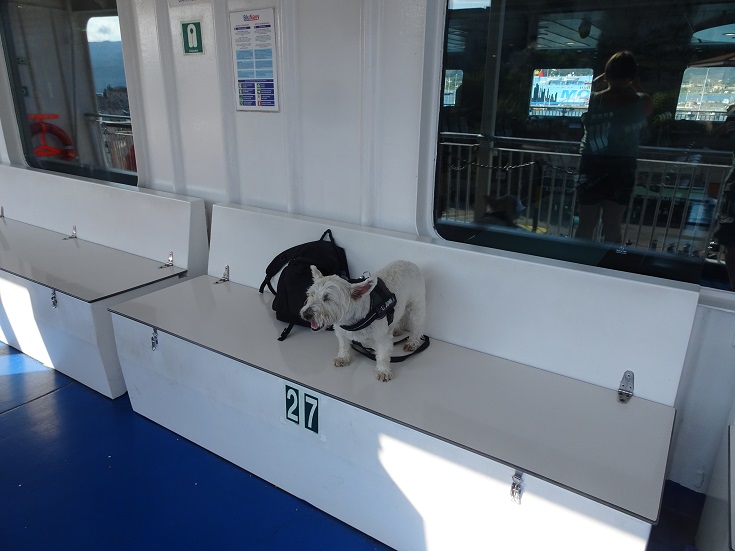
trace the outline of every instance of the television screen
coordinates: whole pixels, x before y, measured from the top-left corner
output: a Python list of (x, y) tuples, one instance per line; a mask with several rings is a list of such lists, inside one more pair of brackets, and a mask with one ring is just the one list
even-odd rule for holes
[(684, 70), (675, 116), (675, 120), (725, 121), (728, 106), (735, 103), (735, 67), (691, 67)]
[(529, 110), (529, 116), (541, 116), (548, 117), (552, 116), (578, 117), (587, 110), (593, 77), (593, 70), (588, 68), (577, 68), (575, 69), (534, 69), (532, 81)]

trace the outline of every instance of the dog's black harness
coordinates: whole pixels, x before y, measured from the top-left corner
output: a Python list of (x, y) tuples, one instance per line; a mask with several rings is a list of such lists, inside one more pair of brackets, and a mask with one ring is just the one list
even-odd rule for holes
[[(377, 278), (377, 284), (370, 293), (370, 309), (365, 317), (361, 320), (351, 325), (341, 325), (340, 327), (347, 331), (358, 331), (366, 328), (378, 319), (382, 319), (387, 317), (388, 325), (391, 325), (393, 321), (396, 302), (396, 296), (389, 290), (384, 282), (381, 278)], [(364, 280), (364, 279), (359, 280), (350, 280), (353, 284)]]

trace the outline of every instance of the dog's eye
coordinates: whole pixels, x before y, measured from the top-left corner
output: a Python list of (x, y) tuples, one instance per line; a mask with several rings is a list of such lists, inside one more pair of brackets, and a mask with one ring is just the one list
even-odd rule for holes
[(323, 298), (324, 301), (326, 302), (331, 300), (331, 296), (329, 294), (325, 294)]

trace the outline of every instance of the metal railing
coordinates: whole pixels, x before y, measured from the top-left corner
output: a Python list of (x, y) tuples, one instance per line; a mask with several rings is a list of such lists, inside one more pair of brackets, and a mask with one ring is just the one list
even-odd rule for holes
[(94, 134), (98, 137), (99, 154), (104, 161), (106, 168), (135, 172), (137, 170), (131, 120), (125, 116), (96, 113), (86, 115), (87, 119), (92, 126)]
[[(439, 152), (439, 194), (436, 213), (439, 220), (472, 224), (495, 224), (501, 222), (535, 233), (566, 237), (574, 236), (577, 222), (576, 173), (579, 161), (578, 142), (497, 139), (495, 143), (476, 134), (442, 133)], [(718, 252), (710, 247), (716, 223), (716, 211), (723, 192), (723, 184), (730, 165), (699, 162), (702, 157), (688, 152), (675, 151), (680, 155), (689, 153), (681, 160), (639, 160), (636, 185), (623, 222), (623, 239), (626, 246), (704, 257), (720, 261)]]

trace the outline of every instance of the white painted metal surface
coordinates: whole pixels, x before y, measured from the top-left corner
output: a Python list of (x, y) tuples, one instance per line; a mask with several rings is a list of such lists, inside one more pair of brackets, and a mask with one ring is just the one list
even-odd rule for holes
[[(697, 310), (692, 333), (703, 338), (693, 338), (688, 349), (684, 370), (675, 406), (678, 412), (673, 443), (674, 451), (669, 466), (668, 477), (700, 493), (706, 493), (713, 473), (712, 466), (722, 445), (722, 436), (730, 423), (727, 416), (732, 406), (735, 393), (735, 371), (731, 368), (735, 363), (735, 314), (729, 305), (715, 297), (703, 297)], [(735, 293), (719, 291), (733, 302)], [(707, 336), (718, 335), (718, 339), (710, 341)], [(720, 415), (712, 415), (716, 410)]]
[(631, 368), (636, 374), (636, 395), (667, 405), (674, 405), (698, 298), (697, 287), (594, 268), (585, 269), (556, 261), (532, 260), (525, 256), (421, 238), (400, 233), (234, 205), (214, 205), (209, 274), (219, 277), (227, 264), (233, 281), (258, 288), (265, 274), (265, 268), (276, 254), (294, 245), (319, 238), (326, 228), (332, 228), (336, 241), (346, 249), (351, 272), (375, 271), (392, 260), (404, 259), (416, 262), (423, 269), (427, 282), (428, 335), (441, 340), (612, 389), (617, 389), (624, 371)]
[[(215, 284), (216, 278), (203, 276), (114, 307), (112, 311), (195, 344), (305, 386), (433, 436), (529, 472), (650, 521), (657, 519), (675, 410), (637, 397), (625, 405), (618, 403), (616, 392), (435, 340), (427, 351), (396, 368), (397, 377), (387, 385), (376, 382), (371, 362), (360, 359), (353, 368), (337, 369), (331, 364), (336, 351), (336, 339), (329, 333), (315, 335), (306, 329), (295, 331), (284, 343), (276, 340), (283, 324), (275, 320), (270, 308), (271, 295), (261, 295), (254, 289), (233, 283)], [(219, 381), (200, 381), (209, 391), (211, 400), (220, 401)]]
[[(265, 7), (262, 3), (245, 0), (203, 3), (202, 7), (169, 9), (164, 1), (137, 0), (119, 3), (140, 181), (143, 187), (306, 214), (328, 214), (348, 221), (432, 236), (433, 178), (441, 72), (444, 2), (431, 0), (400, 2), (349, 0), (278, 0), (273, 3), (281, 20), (284, 103), (281, 114), (236, 114), (228, 106), (231, 69), (227, 17), (228, 11)], [(670, 361), (690, 339), (677, 331), (655, 330), (650, 334), (644, 323), (659, 327), (653, 314), (637, 323), (637, 307), (625, 314), (632, 297), (614, 285), (570, 326), (563, 315), (555, 322), (551, 313), (578, 307), (578, 302), (537, 303), (537, 292), (515, 294), (496, 284), (503, 274), (489, 273), (487, 282), (497, 288), (490, 310), (472, 306), (468, 311), (477, 327), (489, 322), (487, 337), (510, 346), (523, 341), (529, 352), (549, 350), (549, 363), (564, 367), (563, 356), (569, 356), (575, 368), (594, 374), (600, 361), (608, 369), (613, 362), (612, 345), (627, 358), (636, 358), (645, 339)], [(66, 197), (68, 176), (24, 170), (19, 194), (33, 211), (37, 197), (48, 196), (63, 204), (52, 217), (61, 221), (57, 231), (64, 231), (81, 218), (65, 219), (63, 214), (78, 203), (86, 217), (126, 222), (127, 229), (116, 233), (131, 243), (143, 243), (155, 232), (135, 224), (135, 213), (150, 211), (121, 202), (127, 208), (105, 209)], [(671, 479), (699, 492), (706, 488), (711, 464), (695, 450), (711, 447), (712, 431), (683, 431), (673, 453), (675, 461)], [(697, 427), (719, 426), (728, 412), (707, 402), (712, 390), (721, 391), (720, 380), (732, 364), (732, 356), (718, 352), (710, 364), (715, 374), (709, 384), (682, 386), (678, 397), (690, 408), (680, 412), (679, 419), (698, 418)], [(170, 29), (182, 16), (194, 15), (206, 11), (204, 33), (214, 35), (215, 53), (201, 58), (194, 69), (175, 48)], [(0, 115), (2, 119), (0, 185), (7, 181), (11, 163), (24, 164), (3, 54), (0, 57)], [(303, 83), (324, 71), (322, 51), (330, 51), (340, 68), (360, 66), (360, 86), (350, 85), (342, 75), (356, 75), (358, 70), (334, 74), (334, 95), (320, 94), (314, 83)], [(722, 350), (723, 332), (694, 329), (690, 342), (697, 351)], [(587, 276), (587, 268), (570, 266), (576, 287), (601, 286), (599, 271)], [(609, 345), (597, 350), (598, 338), (587, 339), (599, 322), (587, 317), (597, 310), (603, 315), (602, 327), (611, 331)], [(343, 118), (314, 116), (325, 104), (350, 103)], [(159, 206), (159, 235), (171, 228), (176, 216)], [(24, 190), (37, 177), (48, 184), (47, 194)], [(704, 360), (692, 353), (685, 369), (696, 374)], [(672, 320), (680, 317), (676, 304), (663, 310), (660, 316)], [(312, 147), (311, 123), (319, 124), (320, 147)], [(662, 390), (667, 394), (676, 374), (666, 373)], [(151, 258), (159, 258), (162, 246), (150, 243)], [(336, 33), (348, 43), (336, 51), (333, 46)], [(496, 325), (510, 312), (506, 331), (498, 331)], [(521, 321), (523, 337), (507, 334)], [(541, 291), (547, 282), (533, 278), (529, 283)], [(685, 324), (691, 306), (683, 304), (681, 322)], [(204, 273), (205, 268), (197, 272), (194, 261), (189, 263), (189, 273)], [(301, 16), (316, 9), (322, 16), (307, 18)], [(305, 154), (319, 156), (314, 162), (304, 159)], [(86, 237), (87, 222), (77, 225)], [(451, 315), (459, 318), (464, 304)], [(353, 87), (361, 92), (359, 98), (350, 92)], [(634, 333), (634, 347), (627, 348)]]
[(3, 271), (0, 275), (0, 340), (110, 398), (115, 398), (125, 393), (126, 389), (117, 354), (110, 316), (107, 309), (118, 301), (134, 298), (144, 293), (160, 289), (176, 280), (163, 280), (120, 294), (91, 303), (73, 297), (62, 292), (54, 293), (56, 307), (52, 301), (53, 289)]
[(730, 424), (725, 430), (720, 432), (721, 440), (721, 446), (714, 465), (714, 470), (699, 523), (696, 539), (696, 546), (698, 551), (723, 551), (735, 549), (735, 542), (733, 538), (735, 523), (735, 515), (733, 508), (735, 493), (735, 406), (730, 413)]
[(44, 286), (87, 302), (94, 302), (170, 278), (177, 278), (187, 271), (183, 268), (165, 265), (167, 260), (165, 255), (159, 262), (77, 238), (69, 238), (69, 234), (65, 235), (7, 218), (0, 219), (0, 269)]
[[(240, 303), (242, 289), (232, 284), (215, 285), (205, 277), (182, 284), (192, 286), (191, 301), (206, 311), (198, 320), (201, 328), (213, 321), (205, 304), (221, 304), (210, 294), (223, 295), (230, 306), (219, 319), (237, 323), (248, 317), (255, 323), (219, 326), (221, 333), (210, 335), (218, 346), (224, 340), (241, 343), (256, 358), (267, 357), (271, 364), (287, 371), (285, 378), (262, 371), (159, 330), (156, 351), (151, 348), (152, 327), (119, 315), (112, 315), (119, 352), (133, 407), (140, 413), (397, 549), (559, 548), (588, 551), (592, 541), (595, 549), (644, 551), (650, 528), (648, 523), (527, 474), (520, 506), (509, 498), (514, 469), (363, 408), (367, 403), (441, 425), (461, 421), (459, 412), (452, 410), (468, 385), (463, 379), (464, 359), (440, 366), (444, 353), (457, 348), (436, 342), (420, 357), (402, 363), (396, 379), (386, 385), (374, 379), (371, 366), (365, 360), (339, 370), (328, 363), (331, 336), (299, 331), (282, 344), (276, 343), (277, 324), (269, 322), (268, 305)], [(318, 398), (319, 435), (287, 419), (286, 384)], [(124, 310), (139, 310), (147, 305), (152, 320), (162, 311), (155, 308), (157, 293), (120, 306)], [(500, 415), (492, 399), (486, 402), (490, 424), (504, 419), (512, 429), (514, 410)], [(523, 440), (501, 431), (486, 432), (484, 445), (492, 447), (498, 439)], [(431, 383), (446, 400), (420, 399)], [(310, 385), (293, 384), (294, 379), (322, 383), (330, 392), (313, 391)], [(337, 386), (359, 405), (352, 405), (331, 396)], [(556, 410), (534, 421), (539, 430)], [(470, 431), (482, 432), (470, 417), (464, 420)], [(506, 387), (502, 380), (494, 382), (492, 396)], [(541, 442), (534, 450), (535, 457), (548, 455)], [(509, 363), (498, 360), (501, 372)], [(245, 295), (258, 295), (251, 289), (245, 289)], [(234, 309), (241, 313), (233, 319), (230, 315)], [(605, 396), (615, 403), (613, 392)]]
[(67, 235), (76, 227), (80, 239), (154, 260), (166, 261), (169, 252), (174, 251), (174, 265), (187, 269), (190, 275), (199, 275), (206, 272), (208, 248), (204, 201), (165, 193), (111, 185), (36, 170), (0, 165), (0, 202), (9, 218)]
[[(139, 156), (144, 186), (201, 197), (211, 201), (228, 201), (340, 219), (406, 231), (416, 228), (416, 199), (419, 186), (419, 132), (422, 122), (427, 0), (404, 0), (398, 3), (385, 0), (279, 0), (268, 5), (248, 0), (206, 2), (172, 8), (144, 0), (119, 5), (121, 20), (135, 25), (133, 39), (140, 46), (126, 50), (126, 69), (139, 77), (136, 87), (131, 87), (133, 125), (147, 147)], [(278, 48), (282, 107), (279, 113), (235, 112), (228, 12), (274, 7), (280, 34)], [(205, 55), (186, 56), (179, 45), (180, 21), (201, 20)], [(425, 85), (436, 102), (439, 95), (438, 80)], [(442, 61), (431, 54), (429, 63), (438, 68)], [(441, 27), (432, 39), (441, 44)], [(427, 112), (436, 121), (439, 110)]]
[[(0, 166), (0, 203), (6, 216), (0, 220), (0, 329), (3, 339), (14, 347), (111, 398), (119, 396), (126, 391), (118, 360), (108, 307), (118, 301), (123, 301), (177, 282), (182, 276), (202, 273), (206, 267), (208, 248), (204, 204), (202, 200), (114, 186), (16, 167)], [(173, 266), (164, 267), (170, 252), (173, 252)], [(76, 227), (78, 237), (69, 239)]]

